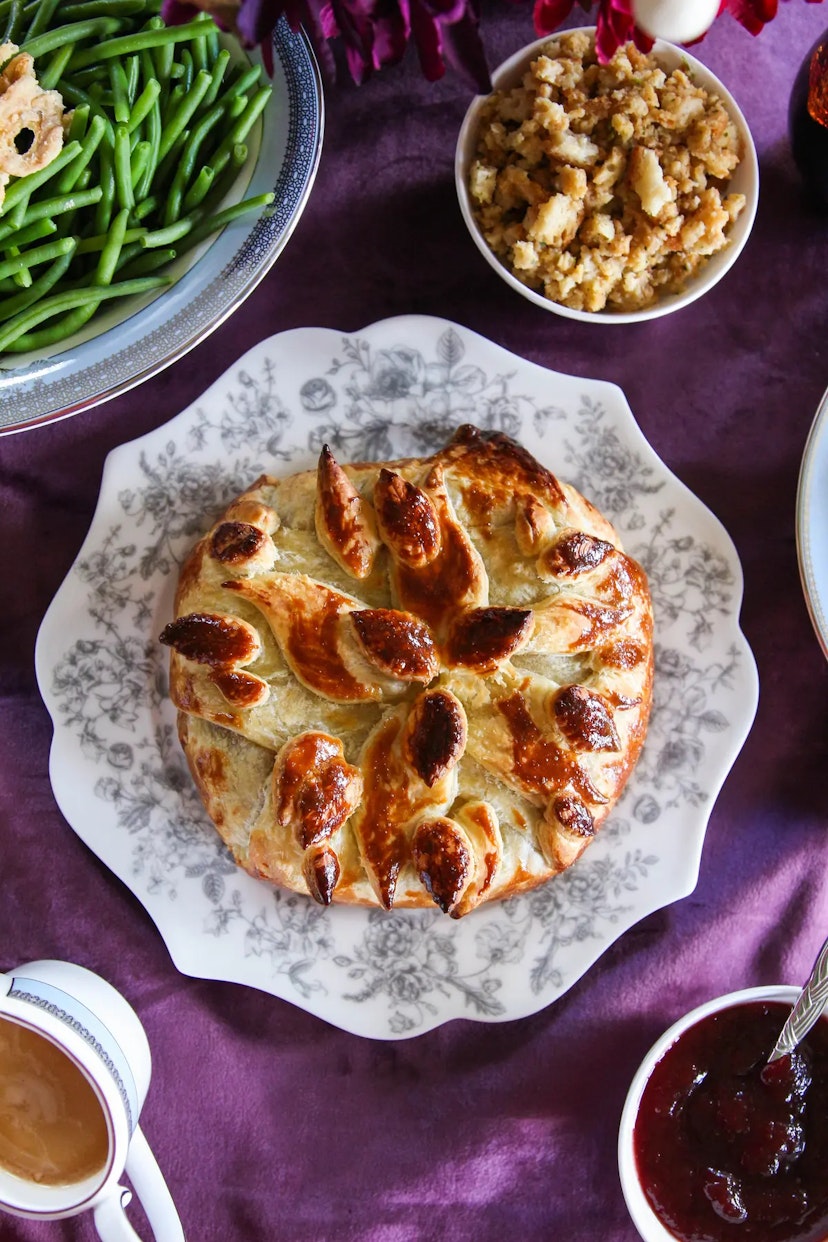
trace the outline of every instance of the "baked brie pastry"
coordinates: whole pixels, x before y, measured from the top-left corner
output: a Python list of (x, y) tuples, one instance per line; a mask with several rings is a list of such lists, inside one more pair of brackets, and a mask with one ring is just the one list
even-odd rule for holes
[(652, 687), (652, 613), (645, 573), (624, 551), (614, 529), (576, 489), (560, 481), (512, 439), (465, 426), (445, 448), (426, 458), (342, 466), (325, 446), (316, 469), (281, 479), (264, 476), (234, 502), (192, 551), (181, 572), (173, 618), (160, 637), (171, 649), (170, 684), (183, 748), (208, 814), (241, 868), (328, 905), (335, 902), (392, 907), (436, 906), (457, 918), (480, 904), (535, 887), (573, 864), (603, 824), (626, 783), (644, 741)]

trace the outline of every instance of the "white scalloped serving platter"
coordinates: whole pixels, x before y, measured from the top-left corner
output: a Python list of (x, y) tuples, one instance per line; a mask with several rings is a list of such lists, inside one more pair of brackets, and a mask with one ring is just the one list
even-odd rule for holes
[[(759, 696), (755, 663), (738, 623), (743, 577), (733, 544), (718, 520), (664, 465), (645, 440), (620, 389), (608, 383), (551, 373), (446, 320), (407, 315), (349, 335), (326, 329), (295, 329), (260, 343), (170, 423), (110, 453), (91, 530), (40, 629), (36, 657), (39, 685), (55, 726), (50, 772), (56, 799), (72, 828), (145, 905), (182, 973), (248, 984), (293, 1003), (345, 1030), (385, 1040), (413, 1036), (457, 1017), (496, 1023), (533, 1013), (559, 998), (629, 926), (694, 890), (707, 822), (716, 796), (750, 729)], [(464, 421), (506, 432), (584, 493), (616, 524), (628, 551), (643, 563), (649, 576), (656, 616), (656, 679), (651, 726), (641, 759), (607, 826), (576, 866), (541, 889), (453, 921), (436, 912), (390, 912), (320, 906), (245, 875), (234, 867), (201, 807), (177, 742), (174, 710), (167, 696), (167, 652), (156, 639), (170, 616), (179, 566), (195, 541), (234, 495), (264, 471), (286, 473), (313, 465), (324, 441), (340, 460), (385, 459), (434, 450)]]

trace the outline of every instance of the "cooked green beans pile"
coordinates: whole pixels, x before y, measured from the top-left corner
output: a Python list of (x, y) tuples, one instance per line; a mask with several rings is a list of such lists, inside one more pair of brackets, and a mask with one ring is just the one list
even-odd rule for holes
[(217, 27), (206, 13), (185, 25), (166, 27), (159, 15), (160, 0), (60, 0), (43, 0), (0, 0), (0, 44), (11, 41), (33, 56), (40, 88), (60, 90), (71, 121), (59, 156), (41, 170), (9, 182), (0, 212), (0, 354), (43, 350), (82, 329), (106, 300), (145, 293), (171, 283), (170, 263), (245, 212), (262, 209), (273, 200), (272, 193), (249, 198), (222, 210), (218, 208), (248, 158), (247, 138), (269, 99), (271, 88), (262, 83), (259, 66), (233, 65), (228, 50), (220, 48)]

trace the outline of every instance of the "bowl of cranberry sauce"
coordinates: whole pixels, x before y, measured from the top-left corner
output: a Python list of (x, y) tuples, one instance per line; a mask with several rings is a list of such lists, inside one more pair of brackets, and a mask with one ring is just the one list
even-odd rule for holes
[(828, 1239), (828, 1016), (822, 1016), (794, 1052), (768, 1065), (769, 1056), (800, 989), (780, 986), (745, 989), (706, 1003), (682, 1018), (652, 1047), (632, 1082), (622, 1115), (619, 1136), (619, 1169), (624, 1196), (635, 1226), (645, 1242), (824, 1242)]

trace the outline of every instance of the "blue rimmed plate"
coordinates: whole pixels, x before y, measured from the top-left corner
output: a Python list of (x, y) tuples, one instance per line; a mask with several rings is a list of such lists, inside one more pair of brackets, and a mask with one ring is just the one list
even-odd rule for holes
[(85, 337), (79, 336), (50, 356), (31, 357), (10, 355), (0, 361), (0, 434), (68, 417), (126, 391), (173, 363), (217, 328), (247, 297), (270, 269), (293, 231), (309, 198), (321, 154), (324, 123), (323, 93), (316, 59), (304, 32), (293, 33), (282, 18), (275, 31), (271, 98), (263, 114), (258, 148), (251, 147), (247, 184), (242, 173), (236, 198), (274, 192), (274, 204), (265, 214), (242, 216), (193, 256), (174, 284), (153, 298), (131, 300), (127, 309), (111, 304), (107, 314), (96, 318)]
[(813, 625), (824, 654), (828, 659), (828, 391), (821, 400), (807, 440), (800, 471), (797, 501), (796, 526), (799, 567), (806, 602)]

